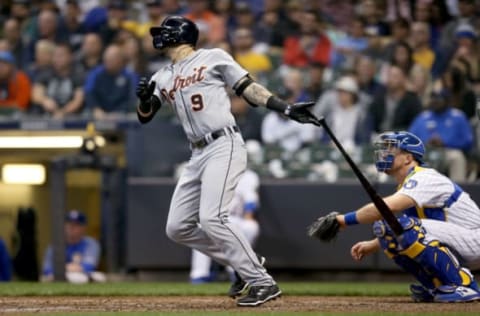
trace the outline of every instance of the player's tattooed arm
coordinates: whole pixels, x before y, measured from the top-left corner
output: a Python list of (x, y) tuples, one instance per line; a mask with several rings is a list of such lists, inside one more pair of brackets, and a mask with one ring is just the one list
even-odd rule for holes
[(251, 79), (249, 75), (242, 78), (235, 84), (233, 88), (238, 96), (242, 96), (250, 105), (255, 106), (266, 106), (268, 98), (272, 95), (268, 90), (259, 84), (255, 82)]
[(253, 83), (246, 87), (243, 93), (243, 96), (249, 103), (254, 104), (258, 106), (266, 106), (268, 100), (272, 95), (273, 94), (260, 84), (253, 82)]
[(292, 104), (292, 105), (278, 97), (274, 95), (267, 89), (261, 85), (255, 82), (247, 75), (238, 81), (233, 88), (238, 96), (242, 96), (251, 106), (264, 106), (269, 109), (283, 114), (296, 121), (302, 123), (308, 123), (318, 125), (318, 119), (307, 109), (316, 102), (300, 102)]

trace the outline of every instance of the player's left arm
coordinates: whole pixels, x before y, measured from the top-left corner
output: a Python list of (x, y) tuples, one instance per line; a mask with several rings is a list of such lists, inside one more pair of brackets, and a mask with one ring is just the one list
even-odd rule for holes
[(159, 98), (154, 93), (156, 82), (154, 81), (149, 82), (146, 77), (140, 79), (136, 89), (136, 95), (140, 100), (140, 104), (138, 105), (136, 110), (139, 121), (143, 124), (147, 123), (152, 120), (152, 119), (156, 113), (160, 108), (162, 104)]
[(264, 106), (270, 109), (284, 114), (290, 118), (301, 123), (312, 123), (316, 118), (307, 108), (315, 104), (315, 102), (307, 102), (291, 104), (272, 94), (268, 89), (256, 82), (248, 75), (246, 75), (239, 80), (233, 87), (233, 89), (238, 96), (242, 96), (251, 106)]

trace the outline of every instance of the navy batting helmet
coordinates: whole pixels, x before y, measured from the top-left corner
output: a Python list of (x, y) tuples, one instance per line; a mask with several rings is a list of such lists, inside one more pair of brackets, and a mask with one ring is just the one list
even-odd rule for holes
[(153, 46), (157, 49), (161, 49), (174, 46), (180, 44), (189, 44), (195, 47), (199, 36), (199, 30), (195, 23), (185, 17), (179, 16), (168, 16), (159, 27), (150, 27), (150, 33), (153, 38)]
[(403, 131), (396, 131), (394, 132), (386, 132), (379, 135), (378, 139), (375, 143), (376, 150), (375, 151), (375, 163), (378, 171), (383, 172), (391, 169), (395, 156), (395, 149), (399, 149), (411, 153), (416, 161), (418, 161), (420, 165), (424, 165), (423, 158), (425, 151), (424, 143), (415, 135), (409, 132)]

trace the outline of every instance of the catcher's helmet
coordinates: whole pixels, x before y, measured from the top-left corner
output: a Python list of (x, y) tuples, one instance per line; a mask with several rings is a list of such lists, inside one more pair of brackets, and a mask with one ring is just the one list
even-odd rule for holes
[(378, 171), (383, 172), (391, 169), (395, 156), (395, 149), (399, 149), (411, 153), (417, 162), (423, 165), (423, 157), (425, 153), (425, 148), (423, 142), (415, 135), (409, 132), (403, 131), (397, 131), (393, 132), (386, 132), (379, 135), (377, 141), (375, 141), (375, 164)]
[(195, 47), (199, 36), (199, 31), (195, 23), (185, 17), (179, 16), (168, 16), (159, 27), (150, 27), (150, 33), (153, 38), (153, 46), (157, 49), (161, 49), (181, 44), (189, 44)]

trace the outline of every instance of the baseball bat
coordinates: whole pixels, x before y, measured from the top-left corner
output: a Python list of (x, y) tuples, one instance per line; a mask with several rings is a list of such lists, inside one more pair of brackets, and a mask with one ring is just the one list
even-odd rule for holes
[(374, 204), (380, 213), (392, 230), (396, 236), (400, 236), (403, 232), (403, 228), (396, 217), (388, 206), (376, 191), (351, 158), (345, 150), (332, 131), (326, 122), (324, 116), (319, 118), (312, 118), (313, 122), (315, 125), (323, 127), (342, 154), (349, 165), (368, 194), (371, 200)]

